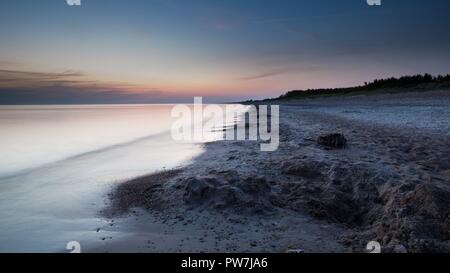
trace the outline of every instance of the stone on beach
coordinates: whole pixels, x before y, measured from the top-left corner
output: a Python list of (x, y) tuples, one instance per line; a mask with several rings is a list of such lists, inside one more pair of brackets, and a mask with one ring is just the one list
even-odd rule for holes
[(317, 141), (319, 145), (324, 146), (330, 148), (338, 149), (345, 148), (346, 144), (347, 144), (347, 140), (344, 135), (336, 133), (332, 134), (320, 135)]

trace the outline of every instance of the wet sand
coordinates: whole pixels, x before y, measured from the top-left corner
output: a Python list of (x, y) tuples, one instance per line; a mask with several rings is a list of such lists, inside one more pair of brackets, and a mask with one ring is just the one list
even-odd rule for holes
[[(223, 141), (205, 144), (206, 152), (185, 168), (151, 175), (125, 182), (114, 189), (108, 197), (108, 208), (101, 212), (107, 223), (97, 231), (105, 235), (99, 245), (93, 252), (357, 252), (364, 252), (368, 241), (379, 241), (384, 252), (450, 252), (450, 92), (431, 91), (422, 93), (334, 98), (281, 102), (280, 123), (280, 148), (274, 152), (261, 152), (257, 142), (245, 141)], [(343, 133), (349, 142), (345, 149), (326, 149), (317, 144), (317, 137), (329, 133)]]

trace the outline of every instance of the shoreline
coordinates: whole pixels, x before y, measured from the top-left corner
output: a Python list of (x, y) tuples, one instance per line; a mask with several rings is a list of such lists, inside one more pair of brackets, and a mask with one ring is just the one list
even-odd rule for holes
[[(363, 96), (337, 101), (330, 111), (330, 101), (315, 99), (310, 107), (290, 105), (282, 104), (280, 111), (280, 148), (274, 153), (260, 152), (258, 142), (244, 141), (219, 141), (205, 144), (205, 152), (183, 169), (153, 174), (122, 183), (109, 196), (110, 204), (103, 216), (115, 224), (107, 232), (127, 234), (116, 237), (105, 237), (100, 246), (91, 252), (315, 252), (364, 252), (368, 241), (379, 241), (384, 252), (450, 252), (450, 188), (450, 141), (445, 132), (450, 132), (450, 96), (444, 94), (434, 97), (418, 94), (414, 96), (398, 96), (384, 95), (372, 100), (373, 105), (381, 106), (378, 113), (365, 113), (362, 107), (366, 104)], [(336, 132), (344, 134), (348, 140), (348, 148), (340, 150), (326, 150), (315, 142), (320, 134)], [(438, 105), (427, 110), (432, 119), (414, 120), (416, 107), (430, 106), (430, 100)], [(405, 117), (414, 117), (411, 124), (404, 122)], [(403, 105), (412, 105), (406, 109), (397, 109)], [(325, 104), (325, 110), (316, 104)], [(387, 113), (383, 107), (387, 107), (392, 111)], [(383, 114), (383, 119), (375, 117)]]

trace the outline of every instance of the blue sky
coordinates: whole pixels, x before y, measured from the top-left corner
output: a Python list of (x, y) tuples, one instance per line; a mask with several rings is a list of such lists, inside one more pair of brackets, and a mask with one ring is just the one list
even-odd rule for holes
[(364, 0), (135, 0), (82, 0), (81, 7), (70, 7), (62, 0), (6, 0), (1, 2), (0, 19), (0, 103), (71, 103), (166, 102), (191, 101), (193, 96), (202, 96), (211, 101), (223, 101), (239, 99), (271, 97), (293, 89), (351, 86), (378, 78), (418, 73), (450, 74), (450, 0), (383, 0), (380, 7), (369, 7)]

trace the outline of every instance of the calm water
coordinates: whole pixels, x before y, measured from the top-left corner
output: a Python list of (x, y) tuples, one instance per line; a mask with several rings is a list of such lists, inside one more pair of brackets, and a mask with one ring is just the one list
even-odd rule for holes
[(113, 185), (127, 179), (167, 168), (172, 168), (186, 164), (202, 152), (200, 143), (178, 142), (173, 141), (170, 134), (170, 129), (174, 120), (170, 115), (171, 105), (104, 105), (100, 106), (0, 106), (0, 252), (11, 251), (31, 251), (35, 252), (64, 251), (68, 241), (81, 241), (85, 248), (99, 240), (96, 228), (105, 224), (105, 220), (98, 217), (98, 211), (104, 206), (105, 196)]

